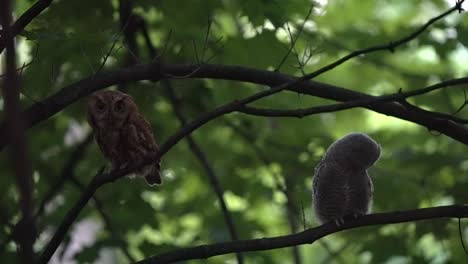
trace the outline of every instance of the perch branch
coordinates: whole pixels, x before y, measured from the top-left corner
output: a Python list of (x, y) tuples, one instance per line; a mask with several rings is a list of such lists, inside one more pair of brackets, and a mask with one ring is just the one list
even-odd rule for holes
[[(299, 86), (308, 80), (326, 72), (334, 68), (352, 58), (367, 53), (385, 49), (392, 50), (398, 46), (413, 39), (422, 32), (431, 24), (454, 11), (460, 9), (460, 5), (464, 1), (460, 1), (453, 7), (442, 14), (430, 20), (419, 29), (407, 36), (395, 42), (385, 45), (380, 45), (355, 51), (328, 65), (316, 71), (299, 78), (293, 79), (289, 81), (280, 83), (270, 89), (262, 91), (240, 100), (233, 101), (218, 107), (202, 115), (198, 118), (185, 126), (173, 135), (162, 145), (158, 154), (152, 157), (148, 157), (123, 169), (106, 174), (98, 173), (89, 184), (79, 200), (66, 216), (54, 234), (51, 240), (46, 246), (40, 257), (39, 263), (46, 263), (50, 258), (65, 236), (69, 228), (96, 190), (104, 184), (115, 181), (125, 175), (153, 162), (158, 159), (166, 153), (183, 138), (208, 122), (223, 115), (236, 111), (248, 104), (294, 86)], [(47, 105), (54, 109), (47, 113), (49, 116), (67, 105), (64, 101), (72, 101), (98, 89), (102, 85), (108, 85), (117, 80), (110, 79), (108, 73), (102, 75), (96, 75), (91, 79), (94, 79), (94, 85), (88, 86), (82, 87), (84, 80), (75, 84), (82, 88), (68, 95), (68, 98), (64, 98), (61, 104), (55, 105)], [(138, 65), (131, 68), (127, 68), (128, 72), (116, 77), (120, 81), (129, 78), (140, 79), (151, 74), (153, 70), (161, 71), (161, 68), (159, 64), (152, 64), (148, 69), (148, 65)], [(193, 72), (192, 77), (200, 73), (202, 66), (198, 65), (197, 71)], [(431, 126), (440, 129), (449, 127), (444, 122), (444, 126)], [(56, 94), (56, 96), (65, 93), (65, 89)], [(463, 128), (463, 132), (468, 134), (468, 131)], [(468, 137), (462, 139), (468, 142)], [(54, 96), (46, 100), (53, 100)], [(152, 76), (152, 80), (156, 79)], [(129, 76), (128, 74), (134, 72)]]
[(226, 242), (180, 249), (158, 255), (136, 262), (138, 264), (143, 264), (156, 263), (161, 264), (196, 259), (203, 259), (224, 254), (238, 252), (261, 251), (289, 247), (297, 245), (310, 244), (325, 236), (345, 230), (353, 229), (361, 227), (377, 225), (393, 224), (416, 221), (440, 218), (468, 218), (468, 206), (452, 205), (411, 210), (390, 212), (365, 215), (356, 219), (348, 219), (344, 224), (339, 227), (333, 222), (332, 222), (294, 234), (267, 238)]

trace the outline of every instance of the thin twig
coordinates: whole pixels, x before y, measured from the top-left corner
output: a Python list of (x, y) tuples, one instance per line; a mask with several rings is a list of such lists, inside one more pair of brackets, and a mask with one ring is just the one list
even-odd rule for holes
[[(282, 59), (279, 64), (275, 69), (275, 71), (279, 71), (281, 67), (285, 62), (291, 52), (295, 47), (295, 45), (297, 41), (301, 35), (303, 31), (304, 27), (310, 16), (312, 14), (313, 8), (315, 4), (316, 3), (312, 2), (307, 14), (303, 22), (300, 27), (298, 32), (296, 38), (292, 38), (294, 37), (290, 34), (290, 38), (291, 44), (290, 42), (290, 47), (285, 55)], [(288, 33), (289, 31), (291, 33), (289, 28), (289, 24), (287, 24), (288, 29)]]
[[(286, 203), (287, 219), (292, 233), (297, 233), (297, 222), (295, 216), (297, 213), (297, 209), (292, 200), (292, 196), (288, 188), (288, 182), (286, 178), (284, 185), (282, 184), (279, 173), (268, 168), (271, 163), (272, 165), (272, 161), (268, 159), (266, 154), (255, 144), (255, 138), (243, 132), (236, 126), (229, 123), (228, 124), (245, 142), (254, 151), (255, 155), (263, 164), (270, 172), (273, 176), (275, 181), (275, 185), (276, 189), (280, 191), (286, 198)], [(292, 252), (294, 263), (298, 264), (302, 263), (300, 255), (299, 247), (293, 246), (292, 248)]]
[[(335, 252), (330, 249), (330, 250), (325, 249), (328, 251), (329, 255), (320, 262), (322, 264), (327, 264), (331, 262), (329, 261), (337, 256), (337, 254), (344, 251), (347, 247), (351, 245), (352, 244), (348, 241), (347, 241), (338, 249)], [(340, 261), (344, 263), (346, 263), (347, 262), (343, 262), (341, 255), (338, 255), (340, 257)], [(326, 245), (324, 246), (329, 246), (327, 245)], [(323, 241), (322, 239), (321, 241)]]
[(460, 241), (464, 251), (467, 256), (468, 256), (468, 252), (465, 246), (464, 240), (463, 237), (462, 229), (461, 224), (461, 220), (462, 219), (458, 218), (458, 226)]
[[(244, 106), (238, 111), (243, 113), (260, 116), (281, 117), (294, 117), (301, 118), (310, 115), (319, 113), (332, 112), (359, 107), (369, 107), (378, 103), (394, 101), (398, 101), (405, 106), (409, 106), (416, 109), (417, 107), (413, 106), (402, 100), (407, 98), (429, 93), (433, 91), (452, 86), (461, 85), (466, 85), (468, 82), (468, 77), (463, 78), (454, 79), (432, 85), (427, 87), (405, 92), (399, 92), (394, 94), (372, 97), (342, 103), (325, 105), (307, 108), (289, 110), (269, 109)], [(468, 120), (457, 118), (447, 114), (437, 113), (442, 118), (449, 119), (462, 124), (467, 124)], [(436, 114), (434, 111), (430, 113)]]
[(207, 49), (208, 41), (211, 29), (212, 23), (211, 19), (208, 19), (208, 23), (207, 30), (205, 36), (202, 52), (201, 59), (202, 62), (204, 62), (205, 54)]
[[(200, 147), (196, 142), (191, 135), (187, 135), (187, 140), (189, 147), (202, 166), (205, 170), (210, 181), (211, 186), (216, 195), (219, 202), (224, 219), (229, 231), (232, 240), (235, 241), (239, 239), (232, 217), (228, 209), (225, 201), (223, 195), (224, 192), (222, 188), (218, 178), (207, 157)], [(165, 87), (173, 106), (173, 109), (181, 124), (183, 126), (187, 125), (187, 121), (182, 111), (180, 101), (175, 94), (172, 87), (169, 83), (163, 82), (163, 84)], [(244, 263), (242, 253), (236, 253), (237, 261), (240, 264)]]
[[(23, 70), (32, 64), (37, 56), (39, 48), (39, 45), (37, 45), (35, 49), (34, 54), (29, 62), (24, 62), (22, 66), (21, 67), (16, 69), (17, 72), (20, 72), (20, 76), (22, 74)], [(7, 75), (5, 74), (1, 74), (0, 77), (1, 78), (5, 77)]]
[(466, 94), (466, 89), (464, 89), (463, 92), (464, 96), (464, 100), (462, 104), (450, 115), (454, 116), (456, 115), (462, 110), (463, 110), (468, 103), (467, 92)]
[[(208, 159), (202, 149), (190, 135), (188, 135), (187, 139), (189, 147), (202, 166), (205, 170), (210, 181), (211, 186), (216, 195), (221, 207), (224, 219), (229, 231), (232, 240), (234, 241), (239, 239), (234, 223), (223, 196), (223, 190), (217, 176)], [(187, 125), (187, 120), (182, 110), (182, 105), (173, 88), (171, 83), (166, 80), (162, 80), (162, 85), (165, 89), (172, 103), (174, 111), (182, 126)], [(146, 38), (146, 44), (150, 52), (150, 56), (153, 57), (157, 56), (157, 50), (154, 46), (149, 38)], [(241, 253), (236, 253), (236, 256), (238, 264), (243, 264), (243, 257)], [(146, 27), (142, 27), (143, 34), (147, 36)]]

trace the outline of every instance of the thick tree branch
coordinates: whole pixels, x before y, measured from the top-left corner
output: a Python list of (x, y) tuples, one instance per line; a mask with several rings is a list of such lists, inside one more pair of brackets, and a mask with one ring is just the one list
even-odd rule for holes
[[(299, 109), (284, 110), (259, 108), (244, 106), (238, 111), (240, 112), (252, 115), (275, 117), (293, 117), (302, 118), (309, 115), (320, 113), (333, 112), (359, 107), (363, 107), (370, 108), (374, 105), (384, 102), (389, 102), (393, 101), (398, 102), (410, 97), (425, 94), (437, 90), (453, 86), (464, 85), (468, 85), (468, 77), (451, 80), (435, 84), (427, 87), (406, 92), (401, 92), (393, 94), (380, 96), (370, 96), (364, 99), (360, 99), (353, 101), (348, 101), (343, 103), (318, 106), (314, 107)], [(464, 124), (468, 124), (468, 120), (455, 117), (451, 115), (427, 111), (416, 107), (406, 102), (400, 105), (405, 108), (410, 108), (414, 110), (428, 113), (439, 117), (443, 119), (451, 120), (458, 123)]]
[(262, 251), (312, 243), (325, 236), (342, 231), (367, 226), (401, 223), (440, 218), (468, 218), (468, 206), (454, 205), (402, 211), (365, 215), (356, 219), (346, 219), (344, 224), (339, 227), (333, 222), (329, 223), (294, 234), (276, 237), (237, 241), (220, 243), (208, 245), (204, 245), (176, 250), (142, 260), (135, 263), (142, 264), (156, 263), (160, 264), (195, 259), (204, 259), (215, 256), (236, 252)]
[[(70, 104), (97, 90), (120, 83), (124, 83), (132, 81), (151, 79), (155, 76), (161, 75), (159, 62), (145, 65), (139, 65), (120, 70), (99, 74), (66, 87), (54, 95), (31, 107), (26, 111), (27, 127), (31, 127), (57, 113)], [(284, 74), (236, 66), (206, 64), (204, 65), (165, 65), (161, 71), (176, 76), (188, 75), (198, 69), (191, 77), (196, 78), (206, 78), (236, 80), (272, 86), (290, 81), (295, 78)], [(438, 116), (418, 108), (403, 108), (399, 102), (387, 102), (379, 104), (371, 105), (365, 108), (387, 115), (392, 116), (418, 124), (446, 135), (468, 145), (468, 131), (464, 126), (442, 119)], [(366, 94), (327, 84), (314, 81), (307, 81), (290, 90), (300, 93), (343, 102), (360, 100), (374, 97)], [(462, 78), (442, 82), (441, 88), (446, 88), (450, 85), (459, 85), (468, 83), (467, 78)], [(4, 121), (0, 126), (0, 147), (6, 146), (5, 135), (6, 125)], [(397, 93), (389, 96), (401, 96), (407, 93)]]
[(6, 131), (6, 140), (12, 143), (9, 153), (13, 175), (15, 176), (19, 193), (19, 203), (21, 211), (20, 228), (13, 234), (13, 238), (19, 243), (19, 258), (22, 263), (32, 263), (34, 256), (33, 245), (36, 238), (35, 226), (35, 222), (33, 214), (33, 204), (32, 197), (33, 193), (32, 184), (32, 170), (28, 155), (24, 122), (23, 115), (19, 99), (20, 85), (20, 80), (17, 74), (16, 67), (16, 50), (14, 40), (14, 33), (10, 27), (11, 19), (11, 9), (10, 0), (2, 0), (0, 3), (0, 21), (3, 31), (2, 36), (7, 38), (4, 44), (6, 48), (5, 63), (4, 62), (6, 75), (2, 87), (2, 91), (6, 120), (9, 125)]
[(2, 53), (6, 45), (7, 41), (12, 39), (23, 31), (25, 27), (51, 4), (52, 0), (38, 0), (35, 4), (28, 9), (24, 14), (19, 17), (15, 23), (11, 26), (9, 35), (6, 35), (4, 29), (0, 39), (0, 54)]
[[(356, 56), (379, 50), (391, 50), (417, 36), (431, 24), (454, 11), (459, 10), (463, 1), (459, 1), (453, 8), (430, 20), (420, 28), (408, 36), (386, 45), (380, 45), (352, 52), (346, 56), (316, 71), (301, 78), (296, 78), (283, 74), (234, 66), (212, 65), (207, 64), (183, 65), (161, 65), (159, 61), (144, 65), (138, 65), (124, 69), (96, 74), (66, 87), (54, 95), (31, 107), (26, 112), (28, 128), (50, 117), (75, 101), (97, 90), (116, 84), (142, 80), (160, 80), (164, 78), (176, 78), (180, 76), (187, 78), (207, 78), (231, 80), (235, 80), (273, 86), (273, 88), (265, 92), (267, 96), (281, 91), (285, 89), (339, 101), (347, 101), (361, 99), (369, 95), (351, 91), (338, 87), (313, 81), (305, 81), (321, 74)], [(410, 121), (424, 126), (432, 130), (436, 130), (464, 143), (468, 143), (468, 130), (462, 126), (434, 118), (429, 114), (420, 112), (413, 109), (409, 110), (402, 109), (399, 104), (388, 103), (368, 108), (375, 111)], [(0, 148), (7, 143), (1, 140), (5, 129), (4, 121), (0, 126)]]
[[(270, 90), (268, 90), (253, 95), (246, 98), (223, 105), (213, 110), (202, 115), (198, 118), (185, 126), (173, 135), (162, 145), (158, 154), (153, 157), (148, 157), (123, 169), (109, 173), (104, 174), (100, 173), (96, 174), (92, 181), (88, 186), (85, 193), (83, 193), (79, 200), (65, 218), (55, 233), (52, 239), (41, 256), (41, 261), (38, 263), (46, 263), (60, 243), (65, 235), (66, 232), (83, 207), (84, 207), (89, 199), (98, 188), (103, 185), (114, 181), (144, 166), (152, 163), (166, 153), (183, 138), (195, 130), (211, 120), (228, 113), (241, 109), (247, 103), (255, 100), (264, 95), (267, 95)], [(437, 124), (441, 125), (444, 124), (445, 126), (429, 126), (438, 129), (433, 129), (438, 131), (442, 130), (446, 126), (450, 126), (456, 123), (450, 122), (442, 122)], [(465, 134), (461, 134), (460, 141), (468, 143), (468, 130), (461, 130)], [(406, 110), (397, 103), (398, 109), (400, 112)], [(432, 118), (429, 122), (433, 122)]]
[[(68, 213), (41, 255), (39, 263), (46, 263), (50, 258), (64, 237), (69, 228), (93, 194), (100, 186), (116, 180), (133, 171), (158, 159), (183, 138), (208, 122), (225, 114), (240, 110), (246, 105), (255, 101), (295, 86), (294, 90), (300, 89), (302, 85), (306, 85), (306, 81), (334, 68), (352, 58), (367, 53), (387, 49), (392, 50), (415, 37), (431, 24), (452, 12), (459, 9), (463, 1), (459, 1), (456, 6), (436, 17), (408, 36), (387, 45), (380, 45), (356, 51), (314, 72), (299, 78), (288, 78), (270, 89), (262, 91), (240, 100), (236, 100), (218, 107), (211, 111), (204, 114), (184, 127), (172, 136), (162, 145), (158, 154), (147, 158), (120, 170), (105, 174), (99, 173), (95, 176), (73, 208)], [(133, 80), (140, 80), (146, 78), (153, 80), (158, 80), (165, 76), (182, 76), (168, 74), (168, 69), (162, 69), (159, 62), (147, 65), (139, 65), (119, 71), (119, 75), (110, 77), (110, 73), (102, 73), (81, 81), (62, 90), (55, 95), (44, 100), (45, 105), (40, 106), (36, 105), (29, 109), (30, 112), (37, 107), (32, 113), (38, 118), (34, 120), (29, 119), (29, 126), (51, 116), (62, 109), (70, 103), (100, 88), (113, 84)], [(447, 134), (463, 142), (468, 143), (468, 130), (462, 127), (454, 133), (448, 122), (433, 124), (434, 120), (427, 116), (423, 120), (422, 116), (410, 117), (424, 124), (429, 128), (437, 130)], [(206, 68), (207, 65), (197, 65), (194, 70), (187, 73), (186, 77), (204, 77), (200, 73), (201, 69)], [(397, 103), (393, 111), (400, 114), (404, 109)], [(241, 79), (248, 78), (253, 71), (249, 70)], [(328, 89), (326, 93), (329, 97), (333, 96)], [(263, 79), (266, 83), (271, 81)], [(216, 74), (219, 78), (219, 70)]]

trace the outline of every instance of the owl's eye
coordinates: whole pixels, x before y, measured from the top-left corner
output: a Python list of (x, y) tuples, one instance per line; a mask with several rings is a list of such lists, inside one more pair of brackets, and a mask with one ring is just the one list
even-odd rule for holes
[(105, 110), (106, 106), (105, 104), (99, 101), (96, 103), (96, 109), (101, 112)]
[(121, 100), (122, 101), (117, 101), (114, 107), (115, 111), (120, 112), (122, 112), (124, 110), (124, 106), (125, 106), (124, 102)]

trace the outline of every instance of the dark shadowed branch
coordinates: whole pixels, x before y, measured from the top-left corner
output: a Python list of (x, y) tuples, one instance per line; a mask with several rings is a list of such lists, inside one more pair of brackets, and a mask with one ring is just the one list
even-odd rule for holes
[[(286, 178), (284, 184), (282, 184), (280, 179), (281, 175), (275, 171), (269, 169), (269, 166), (273, 163), (268, 157), (256, 144), (256, 138), (250, 134), (243, 131), (239, 127), (234, 124), (230, 122), (225, 123), (234, 130), (242, 139), (246, 145), (250, 147), (255, 155), (254, 156), (261, 161), (261, 162), (269, 171), (274, 176), (275, 184), (276, 189), (284, 194), (286, 198), (286, 202), (285, 206), (287, 219), (292, 233), (296, 233), (298, 230), (298, 225), (297, 221), (296, 216), (298, 212), (297, 207), (293, 202), (293, 198), (289, 189), (289, 185), (288, 178)], [(294, 263), (298, 264), (302, 263), (299, 246), (291, 247)]]
[(51, 4), (52, 0), (39, 0), (28, 9), (24, 14), (19, 17), (15, 23), (11, 26), (9, 35), (2, 33), (0, 40), (0, 54), (2, 53), (5, 47), (8, 40), (12, 40), (16, 36), (22, 32), (25, 27)]
[[(186, 74), (187, 78), (206, 77), (208, 70), (211, 66), (211, 78), (221, 78), (225, 79), (249, 81), (255, 82), (261, 79), (263, 83), (274, 87), (254, 94), (248, 97), (222, 105), (202, 115), (185, 126), (173, 135), (161, 146), (160, 153), (152, 157), (147, 158), (120, 170), (105, 174), (98, 172), (85, 190), (80, 198), (66, 216), (56, 231), (40, 257), (39, 263), (46, 263), (50, 258), (66, 234), (69, 228), (96, 190), (103, 185), (116, 180), (141, 167), (152, 163), (166, 153), (183, 138), (208, 122), (223, 115), (243, 109), (246, 105), (263, 98), (288, 89), (303, 93), (309, 93), (313, 95), (340, 101), (349, 101), (369, 98), (371, 96), (337, 88), (331, 89), (322, 89), (331, 86), (310, 81), (306, 81), (328, 71), (357, 56), (375, 51), (386, 50), (392, 51), (397, 47), (415, 38), (433, 23), (454, 11), (460, 10), (462, 1), (458, 1), (456, 5), (442, 14), (433, 18), (413, 33), (390, 44), (376, 46), (355, 51), (328, 65), (314, 72), (299, 78), (294, 78), (284, 75), (264, 71), (261, 76), (255, 75), (261, 72), (239, 67), (230, 67), (230, 70), (238, 71), (234, 75), (230, 71), (226, 77), (221, 75), (222, 68), (228, 66), (198, 65), (177, 65), (172, 70), (178, 71), (190, 69)], [(138, 65), (117, 71), (98, 74), (69, 86), (54, 95), (43, 101), (43, 105), (36, 104), (27, 111), (29, 127), (51, 116), (65, 107), (72, 102), (96, 90), (116, 83), (146, 79), (159, 80), (167, 76), (185, 76), (180, 74), (170, 74), (171, 66), (162, 67), (159, 62), (146, 65)], [(405, 108), (398, 101), (367, 107), (376, 111), (395, 116), (423, 125), (432, 130), (439, 131), (464, 143), (468, 143), (468, 131), (465, 127), (450, 120), (441, 120), (430, 115), (430, 113), (422, 112), (413, 108)], [(304, 89), (308, 85), (315, 84), (314, 89)], [(273, 78), (267, 78), (269, 74)], [(227, 248), (223, 250), (233, 250)], [(242, 76), (238, 76), (242, 72)]]
[[(131, 262), (135, 261), (131, 255), (127, 248), (128, 246), (126, 242), (113, 227), (111, 219), (105, 211), (103, 204), (99, 198), (95, 194), (92, 198), (95, 207), (102, 219), (113, 240), (119, 245), (122, 251)], [(69, 179), (71, 183), (83, 192), (85, 191), (85, 185), (78, 180), (74, 175), (70, 175)]]
[[(399, 40), (386, 45), (380, 45), (352, 52), (339, 60), (301, 78), (296, 78), (283, 74), (235, 66), (202, 64), (186, 65), (163, 65), (158, 61), (148, 64), (138, 65), (119, 70), (100, 73), (84, 79), (66, 87), (54, 95), (31, 107), (26, 112), (28, 128), (50, 117), (75, 101), (97, 90), (116, 84), (141, 80), (160, 80), (164, 78), (181, 78), (179, 76), (186, 78), (208, 78), (243, 81), (266, 85), (274, 87), (258, 98), (268, 96), (286, 89), (301, 93), (339, 101), (350, 101), (369, 97), (369, 95), (352, 91), (338, 87), (313, 81), (305, 81), (321, 74), (356, 56), (380, 50), (393, 50), (398, 46), (407, 42), (416, 37), (430, 25), (440, 19), (455, 11), (460, 10), (462, 1), (458, 1), (455, 6), (438, 16), (430, 20), (420, 28), (411, 34)], [(452, 123), (416, 109), (402, 109), (400, 104), (393, 102), (373, 106), (368, 108), (380, 113), (393, 116), (416, 123), (444, 134), (464, 143), (468, 143), (468, 130), (463, 126)], [(4, 134), (5, 123), (1, 123), (0, 128), (0, 136)], [(7, 143), (0, 137), (0, 148)]]
[(227, 242), (208, 245), (204, 245), (188, 248), (183, 248), (142, 260), (135, 263), (142, 264), (157, 263), (159, 264), (170, 263), (192, 259), (204, 259), (215, 256), (236, 252), (262, 251), (267, 250), (289, 247), (297, 245), (310, 244), (325, 236), (345, 230), (353, 229), (361, 227), (377, 225), (393, 224), (440, 218), (468, 218), (468, 206), (454, 205), (402, 211), (365, 215), (355, 219), (345, 219), (345, 223), (339, 227), (334, 222), (330, 222), (326, 224), (297, 233), (289, 235), (265, 238)]
[(411, 97), (428, 93), (437, 90), (449, 87), (467, 85), (468, 83), (468, 77), (462, 78), (454, 79), (432, 85), (427, 87), (406, 92), (402, 92), (388, 95), (369, 97), (352, 101), (336, 104), (325, 105), (307, 108), (286, 110), (258, 108), (246, 106), (244, 106), (238, 111), (247, 114), (260, 116), (279, 117), (293, 117), (302, 118), (311, 115), (320, 113), (333, 112), (359, 107), (363, 107), (370, 108), (378, 103), (396, 101), (400, 101), (402, 107), (416, 110), (425, 111), (444, 119), (450, 120), (457, 123), (464, 124), (468, 124), (468, 120), (466, 119), (458, 118), (452, 115), (426, 111), (418, 108), (402, 100)]
[(52, 198), (54, 198), (59, 191), (62, 190), (64, 185), (70, 178), (73, 174), (75, 168), (84, 156), (86, 150), (93, 140), (93, 136), (91, 133), (86, 136), (85, 140), (77, 145), (73, 151), (65, 164), (62, 168), (59, 178), (54, 182), (42, 200), (36, 211), (35, 216), (39, 218), (42, 214), (46, 205), (50, 202)]
[[(195, 140), (191, 135), (187, 135), (187, 141), (190, 149), (198, 160), (206, 172), (213, 190), (215, 193), (220, 204), (224, 219), (231, 237), (234, 241), (239, 239), (232, 217), (226, 205), (223, 195), (223, 190), (218, 178), (207, 157)], [(182, 110), (182, 105), (173, 88), (171, 83), (167, 80), (162, 80), (161, 84), (165, 89), (172, 104), (173, 110), (183, 127), (187, 124), (187, 120)], [(151, 42), (147, 29), (145, 21), (142, 19), (141, 29), (144, 36), (146, 44), (149, 50), (150, 56), (153, 58), (158, 56), (157, 50)], [(236, 257), (239, 264), (243, 263), (243, 255), (237, 252)]]
[[(189, 123), (171, 136), (161, 147), (159, 154), (153, 157), (149, 157), (123, 169), (109, 173), (104, 174), (98, 173), (93, 179), (86, 189), (86, 191), (60, 225), (51, 241), (47, 246), (44, 252), (45, 256), (42, 258), (45, 262), (39, 262), (44, 264), (51, 257), (46, 255), (52, 254), (60, 243), (69, 227), (74, 220), (78, 215), (80, 210), (84, 207), (94, 191), (101, 186), (114, 181), (122, 177), (127, 174), (153, 162), (158, 159), (166, 153), (183, 138), (192, 132), (210, 121), (227, 113), (230, 113), (242, 108), (246, 104), (267, 95), (264, 91), (245, 98), (241, 100), (237, 100), (221, 106), (200, 116), (200, 117)], [(435, 121), (431, 119), (428, 128), (438, 128), (433, 130), (441, 131), (443, 127), (452, 127), (456, 123), (441, 120), (440, 123), (433, 124)], [(460, 141), (468, 143), (468, 131), (463, 129), (459, 135), (455, 134), (460, 137)], [(398, 105), (398, 112), (406, 111), (404, 107)], [(428, 117), (426, 116), (423, 120), (425, 121)], [(267, 90), (267, 92), (272, 90)]]
[[(92, 141), (93, 137), (90, 133), (83, 142), (79, 143), (73, 151), (63, 167), (62, 168), (60, 175), (54, 182), (48, 190), (46, 194), (42, 199), (34, 214), (35, 218), (40, 222), (40, 219), (44, 211), (45, 207), (63, 188), (66, 182), (73, 174), (75, 168), (84, 155), (87, 148)], [(19, 222), (14, 225), (12, 233), (17, 233), (21, 226)], [(11, 240), (13, 236), (10, 236), (0, 243), (3, 246)]]
[[(206, 172), (211, 184), (212, 188), (216, 195), (221, 207), (222, 212), (232, 240), (235, 241), (239, 239), (232, 217), (228, 209), (225, 201), (223, 195), (223, 190), (221, 186), (217, 176), (208, 159), (205, 154), (200, 147), (195, 141), (191, 135), (189, 135), (186, 137), (190, 149), (199, 161)], [(180, 101), (176, 96), (175, 93), (169, 83), (163, 84), (166, 88), (169, 97), (172, 102), (174, 111), (183, 127), (188, 123), (181, 109), (182, 107)], [(243, 258), (241, 254), (237, 252), (237, 260), (239, 264), (243, 263)]]
[(56, 230), (52, 238), (46, 246), (36, 263), (48, 263), (50, 259), (58, 247), (65, 237), (67, 232), (72, 224), (76, 219), (81, 211), (87, 203), (93, 196), (95, 192), (101, 184), (100, 184), (98, 175), (102, 175), (101, 174), (103, 170), (102, 168), (96, 175), (93, 179), (88, 185), (82, 193), (79, 200), (75, 204), (68, 212), (59, 226)]
[(19, 95), (21, 87), (20, 80), (17, 73), (16, 66), (16, 50), (14, 40), (15, 35), (12, 28), (10, 28), (11, 18), (11, 8), (9, 0), (0, 1), (0, 23), (2, 27), (2, 38), (5, 38), (4, 47), (6, 47), (6, 53), (4, 61), (6, 76), (2, 85), (2, 93), (4, 102), (5, 116), (7, 124), (6, 138), (11, 144), (9, 150), (9, 158), (11, 162), (11, 170), (16, 179), (19, 196), (19, 205), (21, 212), (21, 218), (19, 224), (22, 227), (12, 234), (19, 246), (19, 258), (23, 264), (32, 263), (34, 256), (33, 245), (36, 238), (35, 223), (33, 212), (33, 206), (32, 171), (27, 148), (25, 129), (24, 121), (19, 99)]

